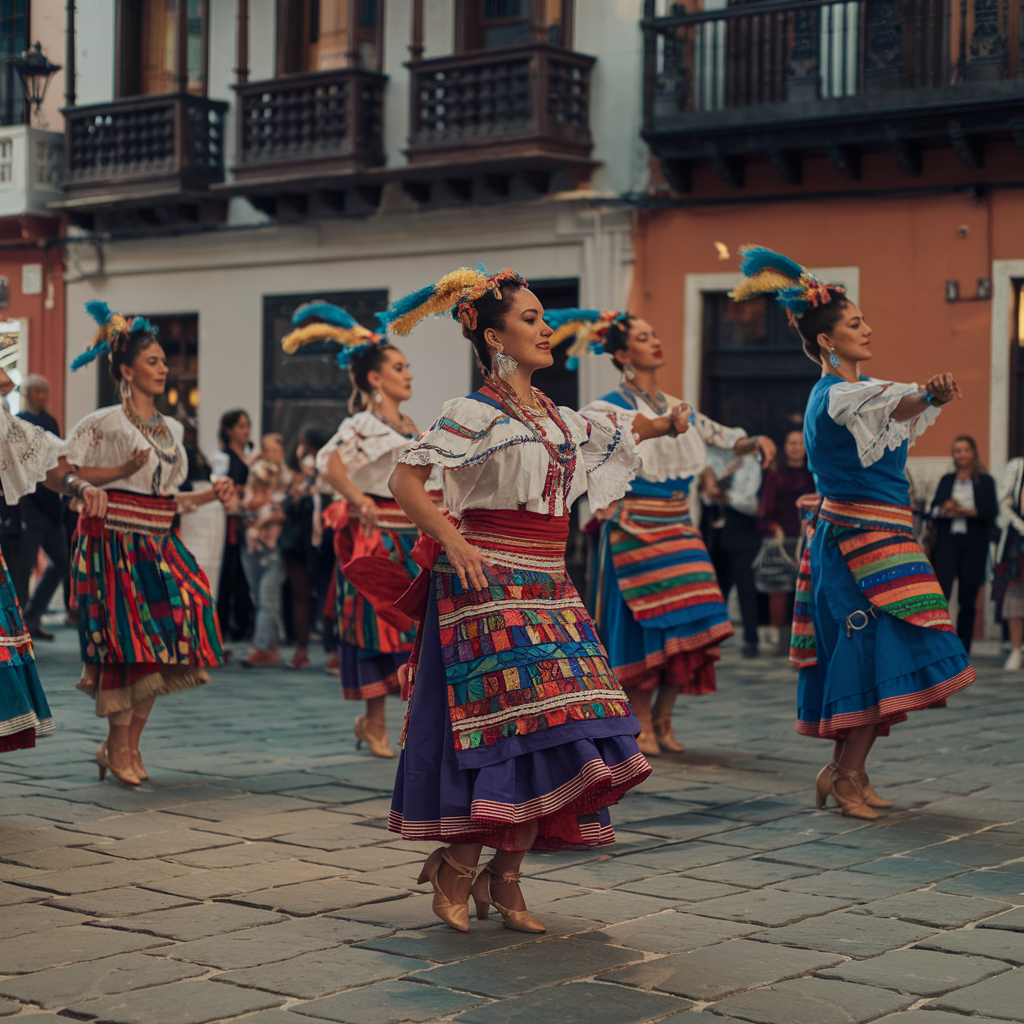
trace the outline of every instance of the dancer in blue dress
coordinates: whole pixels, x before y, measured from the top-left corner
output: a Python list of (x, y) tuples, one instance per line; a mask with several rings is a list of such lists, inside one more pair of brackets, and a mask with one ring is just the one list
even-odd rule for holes
[(822, 376), (812, 389), (805, 415), (804, 432), (808, 463), (822, 499), (801, 566), (790, 660), (800, 669), (797, 732), (835, 741), (833, 760), (817, 776), (817, 804), (823, 807), (830, 792), (846, 816), (868, 819), (877, 817), (876, 807), (892, 806), (876, 794), (866, 773), (866, 759), (876, 738), (914, 710), (943, 705), (947, 697), (971, 684), (976, 676), (951, 621), (943, 593), (925, 555), (914, 538), (905, 469), (908, 448), (936, 418), (940, 407), (961, 394), (951, 374), (937, 374), (922, 387), (860, 376), (860, 364), (872, 358), (870, 326), (841, 287), (824, 285), (791, 259), (753, 245), (741, 250), (745, 279), (732, 294), (737, 301), (774, 292), (801, 336), (806, 354), (822, 366)]

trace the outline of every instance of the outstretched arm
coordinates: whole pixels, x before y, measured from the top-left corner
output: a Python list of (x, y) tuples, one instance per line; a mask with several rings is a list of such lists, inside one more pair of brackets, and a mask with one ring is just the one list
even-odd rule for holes
[(48, 471), (43, 482), (48, 488), (81, 501), (86, 515), (98, 518), (105, 517), (108, 501), (106, 492), (92, 485), (75, 472), (62, 456), (56, 466)]
[(931, 405), (941, 406), (955, 398), (962, 399), (962, 395), (952, 373), (935, 374), (926, 384), (924, 392), (904, 397), (892, 412), (890, 418), (898, 422), (904, 422), (919, 416)]

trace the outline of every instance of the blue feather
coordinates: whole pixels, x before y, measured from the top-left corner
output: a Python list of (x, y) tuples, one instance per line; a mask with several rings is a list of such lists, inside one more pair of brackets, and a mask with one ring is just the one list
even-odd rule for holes
[(601, 310), (573, 308), (562, 309), (546, 310), (544, 316), (545, 322), (554, 329), (558, 328), (569, 322), (578, 320), (592, 322), (598, 320)]
[(579, 362), (577, 357), (573, 356), (567, 358), (565, 366), (566, 370), (573, 372), (578, 371)]
[(740, 268), (743, 274), (750, 277), (765, 269), (772, 269), (794, 279), (799, 279), (804, 271), (803, 267), (790, 258), (762, 246), (750, 246), (743, 249)]
[(88, 364), (102, 354), (108, 354), (110, 351), (110, 346), (108, 342), (104, 342), (99, 345), (91, 347), (76, 357), (71, 365), (71, 370), (74, 371)]
[(85, 309), (88, 315), (94, 319), (101, 326), (106, 324), (113, 314), (106, 302), (99, 300), (91, 300), (85, 303)]
[(308, 319), (314, 318), (342, 328), (349, 329), (355, 326), (357, 322), (344, 308), (323, 300), (318, 300), (300, 305), (294, 312), (292, 316), (292, 325), (297, 325)]
[(383, 325), (387, 325), (403, 317), (428, 301), (435, 293), (435, 285), (429, 285), (395, 301), (388, 309), (378, 315), (378, 321)]
[(487, 272), (486, 267), (483, 262), (478, 262), (477, 267), (478, 272), (487, 277)]
[(364, 352), (370, 347), (370, 343), (364, 343), (356, 346), (342, 348), (337, 354), (336, 358), (339, 368), (344, 369), (348, 369), (352, 358)]
[(133, 318), (131, 325), (131, 333), (148, 332), (153, 333), (154, 335), (158, 334), (158, 328), (154, 325), (146, 318), (141, 316)]

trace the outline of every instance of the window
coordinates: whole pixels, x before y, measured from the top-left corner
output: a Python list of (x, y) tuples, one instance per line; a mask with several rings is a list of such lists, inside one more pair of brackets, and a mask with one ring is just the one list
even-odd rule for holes
[(383, 14), (383, 0), (278, 0), (278, 74), (324, 71), (355, 66), (378, 71), (381, 64), (381, 25)]
[(1024, 455), (1024, 329), (1024, 280), (1014, 280), (1015, 314), (1011, 333), (1010, 356), (1010, 391), (1009, 440), (1008, 455), (1012, 458)]
[[(183, 61), (187, 70), (187, 91), (195, 95), (205, 95), (207, 72), (207, 0), (119, 0), (118, 45), (118, 96), (166, 94), (178, 91), (181, 80), (179, 65)], [(184, 19), (185, 46), (179, 48), (179, 33)]]
[(799, 335), (788, 324), (784, 311), (772, 296), (755, 298), (741, 303), (734, 303), (725, 292), (704, 293), (701, 411), (723, 425), (744, 427), (750, 434), (761, 433), (778, 440), (787, 430), (801, 426), (809, 392), (820, 375), (820, 369), (804, 355)]
[(26, 108), (23, 86), (20, 78), (14, 69), (12, 57), (18, 56), (29, 47), (29, 29), (28, 0), (4, 0), (0, 5), (0, 55), (4, 58), (0, 71), (0, 124), (7, 125), (26, 123)]
[(464, 51), (500, 47), (539, 41), (567, 47), (571, 47), (571, 0), (498, 0), (458, 0), (458, 33), (457, 48)]
[(347, 414), (347, 401), (352, 389), (349, 374), (337, 366), (337, 346), (328, 342), (316, 342), (303, 346), (296, 354), (288, 355), (281, 350), (281, 340), (292, 328), (291, 316), (296, 308), (306, 302), (322, 299), (344, 307), (361, 323), (371, 329), (377, 329), (374, 313), (388, 306), (388, 290), (302, 294), (264, 296), (263, 431), (281, 433), (288, 444), (306, 424), (319, 426), (333, 432)]

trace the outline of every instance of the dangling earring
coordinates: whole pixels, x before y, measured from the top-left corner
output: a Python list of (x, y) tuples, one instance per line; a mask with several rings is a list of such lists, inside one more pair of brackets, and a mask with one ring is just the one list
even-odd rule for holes
[(379, 405), (382, 401), (382, 394), (380, 389), (375, 389), (373, 395), (373, 401)]
[(836, 354), (834, 347), (830, 347), (829, 362), (835, 368), (840, 368), (842, 365), (842, 361)]
[(518, 362), (513, 358), (507, 355), (501, 350), (496, 350), (492, 357), (492, 363), (494, 370), (501, 379), (506, 379), (514, 374), (518, 368)]
[(630, 364), (624, 364), (622, 373), (625, 380), (632, 382), (635, 378), (635, 372)]
[(124, 403), (129, 400), (131, 393), (130, 382), (123, 376), (119, 378), (117, 390), (120, 401)]

